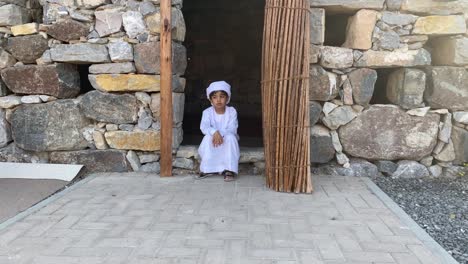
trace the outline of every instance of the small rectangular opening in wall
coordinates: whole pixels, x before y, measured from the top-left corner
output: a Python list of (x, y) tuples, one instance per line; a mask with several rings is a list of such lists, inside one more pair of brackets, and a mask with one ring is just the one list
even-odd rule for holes
[(77, 67), (79, 73), (80, 79), (80, 94), (84, 94), (90, 91), (94, 90), (94, 88), (91, 84), (88, 77), (89, 73), (89, 67), (92, 65), (84, 64), (78, 64)]
[(391, 103), (387, 97), (387, 86), (390, 74), (396, 70), (394, 69), (376, 69), (377, 73), (377, 80), (376, 82), (374, 91), (370, 104), (391, 104)]
[(256, 147), (263, 145), (262, 134), (261, 89), (260, 88), (261, 74), (262, 46), (264, 8), (265, 0), (255, 0), (224, 1), (216, 0), (194, 0), (185, 2), (182, 10), (187, 28), (187, 34), (184, 44), (187, 49), (188, 64), (185, 74), (186, 81), (183, 129), (184, 135), (183, 145), (198, 145), (201, 141), (200, 121), (203, 110), (210, 106), (210, 102), (206, 98), (205, 90), (212, 81), (224, 80), (231, 85), (232, 95), (230, 105), (237, 109), (239, 125), (238, 132), (241, 139), (238, 143), (242, 146)]
[(341, 47), (346, 39), (346, 31), (349, 17), (352, 15), (348, 14), (330, 14), (326, 13), (325, 20), (325, 39), (324, 46), (330, 46)]

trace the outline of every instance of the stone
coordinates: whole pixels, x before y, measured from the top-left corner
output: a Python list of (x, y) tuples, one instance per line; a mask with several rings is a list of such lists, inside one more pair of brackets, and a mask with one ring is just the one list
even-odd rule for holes
[(145, 16), (157, 11), (157, 10), (153, 3), (149, 2), (142, 2), (139, 7), (139, 10), (142, 15)]
[(403, 14), (401, 13), (384, 11), (382, 14), (381, 21), (382, 21), (389, 25), (398, 26), (403, 26), (412, 24), (416, 21), (418, 17), (414, 15), (410, 14)]
[[(180, 146), (178, 150), (177, 149), (176, 157), (185, 158), (196, 158), (198, 155), (198, 146), (194, 146), (187, 145), (183, 146)], [(263, 160), (265, 159), (261, 159), (259, 160)], [(244, 152), (243, 150), (242, 152)]]
[(431, 107), (421, 107), (423, 108), (418, 108), (412, 109), (406, 112), (409, 115), (423, 117), (429, 112), (430, 108)]
[(400, 50), (392, 51), (377, 51), (369, 50), (362, 53), (362, 56), (357, 59), (354, 64), (355, 67), (380, 68), (401, 67), (405, 67), (424, 66), (431, 65), (431, 56), (429, 52), (423, 48), (419, 50), (414, 50), (404, 51)]
[(109, 51), (110, 59), (114, 62), (128, 62), (133, 61), (133, 50), (132, 45), (127, 42), (123, 41), (118, 41), (113, 43), (109, 43), (107, 46)]
[(7, 147), (0, 148), (0, 162), (9, 162), (32, 163), (49, 163), (49, 156), (48, 152), (36, 152), (24, 150), (16, 146), (17, 145), (13, 142), (6, 146)]
[[(353, 88), (349, 79), (347, 77), (343, 84), (343, 92), (342, 99), (344, 104), (347, 105), (352, 105), (354, 104), (353, 97)], [(343, 75), (341, 76), (346, 76), (344, 75)]]
[(143, 164), (140, 169), (139, 171), (141, 172), (154, 173), (160, 173), (160, 163), (158, 162), (150, 162), (152, 163)]
[(322, 108), (321, 104), (315, 101), (310, 101), (309, 104), (309, 108), (310, 126), (311, 126), (315, 125), (318, 121), (320, 117), (320, 114), (322, 110)]
[(465, 34), (467, 30), (464, 15), (452, 15), (450, 16), (434, 16), (420, 17), (416, 22), (413, 29), (412, 34), (435, 35), (446, 35), (461, 34)]
[(445, 15), (453, 14), (462, 13), (466, 11), (466, 1), (464, 0), (442, 1), (436, 0), (402, 0), (401, 11), (405, 13), (430, 14)]
[(464, 129), (455, 126), (452, 128), (451, 141), (452, 139), (455, 155), (455, 157), (454, 164), (458, 165), (462, 165), (467, 162), (468, 162), (468, 131)]
[(52, 64), (53, 62), (50, 54), (50, 50), (46, 50), (41, 56), (40, 58), (36, 59), (36, 64), (39, 65), (45, 65)]
[(453, 117), (456, 122), (464, 124), (468, 124), (468, 112), (462, 112), (458, 111), (460, 112), (455, 112), (453, 113)]
[(5, 116), (5, 110), (1, 109), (0, 110), (0, 148), (4, 147), (8, 145), (8, 143), (12, 141), (11, 131), (10, 126)]
[(323, 124), (332, 130), (335, 130), (344, 125), (352, 121), (357, 115), (356, 113), (351, 106), (340, 106), (334, 110), (327, 116), (325, 116), (322, 120)]
[(397, 170), (398, 166), (397, 164), (391, 161), (385, 160), (379, 160), (375, 162), (375, 164), (380, 172), (385, 175), (388, 176), (390, 176)]
[(173, 75), (172, 80), (172, 91), (176, 93), (183, 93), (185, 92), (186, 80), (185, 78), (176, 76), (177, 75)]
[(463, 66), (468, 64), (468, 36), (456, 36), (458, 37), (438, 38), (432, 41), (432, 45), (434, 48), (432, 53), (433, 65)]
[(333, 99), (337, 97), (338, 93), (338, 82), (337, 75), (333, 73), (325, 71), (322, 67), (314, 65), (310, 65), (310, 71), (309, 75), (310, 79), (309, 86), (310, 100), (324, 101), (328, 101)]
[(106, 130), (107, 131), (117, 131), (119, 129), (117, 124), (108, 124), (105, 126)]
[(105, 63), (110, 62), (109, 55), (107, 48), (103, 45), (86, 43), (82, 43), (78, 44), (59, 44), (54, 46), (50, 49), (51, 55), (52, 60), (56, 62), (64, 62), (78, 64), (82, 64)]
[(137, 127), (142, 130), (146, 130), (146, 129), (150, 128), (153, 122), (152, 117), (150, 110), (145, 108), (146, 107), (141, 107), (139, 112), (138, 115), (139, 116), (138, 121)]
[(310, 45), (309, 54), (309, 62), (310, 64), (314, 64), (319, 62), (320, 54), (320, 46), (314, 45)]
[(93, 9), (95, 8), (106, 4), (110, 4), (111, 0), (76, 0), (76, 4), (75, 2), (72, 6), (76, 5), (77, 7), (87, 9)]
[(351, 84), (352, 88), (352, 93), (353, 99), (355, 104), (366, 106), (368, 105), (372, 97), (374, 90), (375, 84), (377, 80), (377, 72), (372, 69), (362, 68), (364, 69), (359, 69), (355, 70), (348, 74), (348, 78)]
[[(138, 73), (151, 74), (160, 74), (160, 42), (149, 42), (147, 43), (142, 43), (135, 45), (134, 51), (134, 55), (135, 65)], [(182, 45), (177, 43), (173, 43), (172, 48), (172, 73), (178, 75), (183, 75), (187, 66), (187, 61), (186, 48)]]
[(427, 104), (433, 108), (445, 108), (454, 111), (468, 111), (468, 86), (465, 85), (468, 83), (468, 73), (464, 68), (458, 67), (433, 67), (428, 69), (428, 84), (424, 94), (424, 98)]
[(82, 23), (71, 19), (67, 19), (65, 20), (59, 21), (48, 27), (46, 31), (48, 35), (49, 35), (55, 39), (66, 42), (69, 42), (73, 40), (78, 40), (83, 37), (87, 36), (89, 32), (89, 27)]
[(8, 42), (6, 48), (6, 50), (18, 60), (24, 63), (35, 63), (36, 59), (40, 58), (43, 53), (48, 49), (48, 41), (40, 35), (29, 35), (27, 36), (21, 36), (8, 38)]
[(124, 151), (112, 150), (92, 150), (70, 151), (50, 152), (50, 163), (67, 164), (79, 164), (84, 165), (84, 169), (82, 171), (83, 174), (102, 172), (127, 172), (131, 169), (126, 160), (126, 156)]
[(13, 56), (4, 50), (0, 48), (0, 69), (2, 69), (13, 66), (17, 61)]
[(21, 97), (19, 96), (13, 95), (10, 95), (6, 96), (0, 97), (0, 108), (4, 109), (8, 109), (13, 108), (19, 105), (21, 105)]
[(142, 14), (138, 12), (134, 11), (128, 11), (122, 14), (122, 21), (127, 35), (131, 38), (135, 38), (140, 34), (144, 33), (146, 31), (145, 22), (144, 22)]
[(439, 153), (435, 155), (434, 156), (435, 159), (442, 162), (448, 162), (452, 161), (456, 158), (455, 155), (455, 151), (454, 146), (452, 140), (449, 140), (449, 143), (445, 145)]
[[(173, 103), (173, 124), (175, 125), (183, 121), (183, 117), (185, 101), (185, 95), (180, 93), (172, 93)], [(153, 116), (156, 120), (160, 120), (160, 93), (153, 93), (151, 96), (151, 101), (150, 108), (153, 114)]]
[(345, 154), (341, 153), (336, 153), (336, 159), (338, 164), (342, 165), (349, 164), (349, 159)]
[(95, 29), (98, 34), (100, 37), (104, 37), (121, 31), (122, 25), (122, 13), (117, 11), (117, 10), (108, 9), (106, 10), (101, 11), (97, 11), (94, 13), (96, 20)]
[(12, 4), (8, 4), (6, 5), (0, 6), (0, 26), (11, 26), (25, 24), (31, 22), (31, 16), (28, 10), (25, 8)]
[(337, 175), (349, 177), (375, 177), (381, 175), (375, 165), (365, 160), (353, 158), (350, 161), (350, 166), (346, 168), (344, 167), (338, 166), (334, 164), (330, 164), (320, 165), (318, 171), (319, 169), (319, 174), (332, 175)]
[(426, 88), (426, 75), (424, 71), (417, 69), (413, 69), (408, 68), (404, 69), (399, 69), (393, 72), (389, 75), (386, 90), (387, 99), (391, 102), (400, 106), (405, 109), (410, 109), (414, 108), (419, 107), (423, 104), (423, 100), (424, 92)]
[(443, 170), (441, 166), (437, 165), (433, 165), (428, 168), (429, 171), (431, 176), (434, 177), (440, 177), (442, 174)]
[(136, 99), (140, 102), (145, 106), (149, 106), (147, 105), (151, 104), (151, 97), (148, 93), (142, 92), (136, 92), (135, 95)]
[(172, 165), (176, 168), (178, 168), (190, 170), (194, 170), (195, 168), (195, 164), (193, 160), (191, 159), (176, 157), (173, 161)]
[(105, 92), (135, 92), (139, 91), (152, 92), (160, 92), (160, 75), (127, 74), (100, 74), (98, 75), (88, 75), (89, 80), (92, 86), (97, 90)]
[(322, 110), (325, 115), (326, 116), (327, 116), (335, 109), (339, 106), (339, 105), (329, 102), (325, 102), (323, 106), (323, 109)]
[(352, 49), (337, 47), (323, 46), (321, 48), (321, 52), (320, 65), (325, 68), (340, 69), (352, 67), (353, 63), (353, 51)]
[(134, 130), (134, 125), (132, 124), (121, 124), (118, 126), (120, 130), (126, 131), (130, 131), (129, 132)]
[[(186, 32), (186, 27), (183, 15), (179, 8), (172, 8), (171, 15), (171, 29), (172, 39), (182, 42), (184, 41)], [(161, 23), (161, 17), (159, 11), (146, 16), (145, 20), (147, 27), (152, 34), (160, 35)]]
[(426, 43), (428, 40), (429, 39), (427, 35), (403, 35), (405, 36), (400, 36), (400, 42), (405, 43), (414, 43), (421, 42)]
[[(331, 130), (330, 133), (332, 139), (332, 143), (336, 152), (341, 153), (343, 150), (339, 137), (338, 132), (337, 134), (336, 130)], [(341, 164), (340, 162), (339, 164)]]
[(125, 62), (121, 63), (110, 63), (98, 64), (94, 64), (89, 67), (89, 73), (94, 74), (117, 74), (134, 73), (136, 72), (136, 68), (132, 62)]
[(173, 136), (172, 149), (174, 150), (178, 148), (182, 142), (183, 140), (183, 133), (182, 124), (178, 124), (178, 126), (174, 127), (173, 128)]
[(349, 19), (346, 34), (346, 40), (342, 47), (353, 49), (369, 50), (372, 46), (372, 34), (374, 30), (376, 24), (378, 12), (371, 10), (362, 9), (364, 10), (359, 10), (356, 14)]
[(136, 131), (132, 132), (120, 131), (114, 131), (106, 132), (105, 135), (106, 140), (111, 148), (117, 149), (136, 150), (149, 151), (153, 151), (160, 150), (160, 134), (156, 131), (149, 130), (145, 131)]
[(383, 31), (377, 28), (376, 28), (373, 34), (372, 38), (373, 46), (373, 50), (388, 50), (392, 51), (399, 48), (400, 46), (400, 35), (393, 31)]
[(335, 152), (331, 137), (330, 132), (327, 128), (321, 125), (314, 125), (310, 131), (310, 139), (311, 145), (310, 149), (311, 163), (326, 163), (333, 159)]
[(398, 166), (397, 170), (393, 173), (392, 177), (395, 178), (407, 178), (405, 179), (414, 178), (420, 178), (427, 177), (431, 176), (427, 168), (423, 165), (415, 161), (404, 160), (397, 162)]
[(14, 36), (30, 35), (38, 33), (38, 24), (36, 23), (27, 23), (29, 24), (25, 24), (13, 26), (11, 27), (11, 31)]
[(134, 171), (139, 171), (140, 167), (141, 169), (141, 164), (138, 155), (134, 152), (135, 151), (129, 150), (126, 156), (127, 160)]
[(42, 101), (38, 95), (31, 95), (27, 96), (22, 96), (20, 100), (21, 100), (21, 103), (25, 104), (29, 104), (42, 103)]
[(438, 139), (443, 142), (445, 143), (449, 143), (449, 140), (451, 136), (452, 126), (452, 114), (450, 113), (446, 113), (442, 118), (441, 123), (439, 126), (439, 132)]
[(359, 157), (371, 160), (396, 160), (400, 159), (419, 160), (424, 157), (430, 155), (437, 142), (438, 129), (440, 116), (436, 114), (428, 114), (424, 117), (415, 117), (407, 115), (404, 111), (395, 106), (389, 105), (371, 105), (369, 109), (365, 110), (356, 118), (348, 124), (341, 127), (338, 131), (343, 148), (346, 153), (355, 157)]
[(321, 45), (324, 43), (325, 39), (325, 9), (319, 8), (311, 8), (310, 11), (310, 41), (312, 44)]
[(433, 156), (428, 156), (424, 158), (419, 161), (422, 164), (427, 167), (430, 167), (432, 165), (434, 158)]
[(158, 154), (141, 154), (140, 156), (139, 154), (139, 159), (142, 164), (147, 163), (159, 161), (160, 157)]
[(86, 11), (90, 11), (88, 10), (70, 10), (69, 14), (71, 18), (77, 21), (84, 22), (94, 22), (94, 17)]
[(12, 114), (11, 119), (12, 136), (18, 146), (26, 150), (37, 151), (76, 150), (87, 148), (87, 143), (80, 130), (91, 123), (80, 111), (79, 107), (71, 100), (61, 100), (43, 104), (20, 105)]
[(83, 96), (79, 105), (84, 115), (89, 118), (97, 121), (118, 124), (131, 123), (135, 123), (137, 120), (138, 107), (136, 98), (132, 95), (128, 94), (114, 94), (104, 93), (97, 91), (92, 91), (87, 93)]
[(96, 148), (97, 149), (102, 150), (107, 149), (109, 148), (106, 141), (105, 140), (104, 135), (102, 132), (98, 131), (93, 131), (92, 137), (93, 135), (93, 141)]
[(7, 68), (1, 71), (1, 76), (8, 88), (15, 93), (26, 94), (35, 94), (50, 95), (59, 98), (69, 98), (74, 97), (80, 93), (80, 84), (79, 75), (76, 65), (64, 64), (57, 64), (42, 66), (38, 66), (30, 65)]
[(381, 10), (383, 9), (385, 0), (365, 0), (367, 1), (359, 0), (309, 0), (310, 5), (312, 8), (321, 7), (325, 8), (326, 10), (331, 12), (348, 13), (362, 9), (370, 9)]

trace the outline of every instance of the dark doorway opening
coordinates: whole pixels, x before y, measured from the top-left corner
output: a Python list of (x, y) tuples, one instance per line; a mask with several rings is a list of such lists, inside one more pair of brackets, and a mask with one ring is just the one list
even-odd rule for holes
[(230, 105), (235, 107), (238, 113), (239, 127), (238, 132), (241, 138), (239, 142), (241, 146), (262, 146), (261, 92), (260, 88), (261, 74), (262, 47), (264, 10), (265, 0), (240, 0), (236, 1), (208, 0), (193, 0), (184, 2), (183, 12), (187, 30), (186, 38), (184, 44), (187, 49), (188, 65), (186, 71), (185, 107), (183, 127), (184, 133), (183, 145), (198, 145), (203, 137), (199, 128), (202, 111), (211, 105), (205, 95), (205, 90), (211, 81), (225, 80), (232, 86), (232, 96)]

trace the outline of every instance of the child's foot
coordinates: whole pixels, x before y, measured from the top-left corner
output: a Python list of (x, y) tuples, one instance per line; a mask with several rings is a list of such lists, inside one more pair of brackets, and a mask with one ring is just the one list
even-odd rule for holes
[(229, 182), (234, 181), (235, 173), (227, 170), (226, 171), (225, 170), (223, 174), (224, 176), (224, 180), (225, 182)]

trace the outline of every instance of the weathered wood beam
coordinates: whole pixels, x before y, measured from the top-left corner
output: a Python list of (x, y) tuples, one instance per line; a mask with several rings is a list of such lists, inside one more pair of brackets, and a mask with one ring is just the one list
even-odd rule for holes
[(161, 129), (161, 146), (160, 173), (161, 177), (172, 176), (172, 142), (173, 140), (172, 135), (173, 125), (172, 90), (171, 84), (172, 74), (172, 48), (171, 25), (171, 0), (160, 0), (161, 26), (160, 44), (161, 82), (161, 101), (160, 105)]

